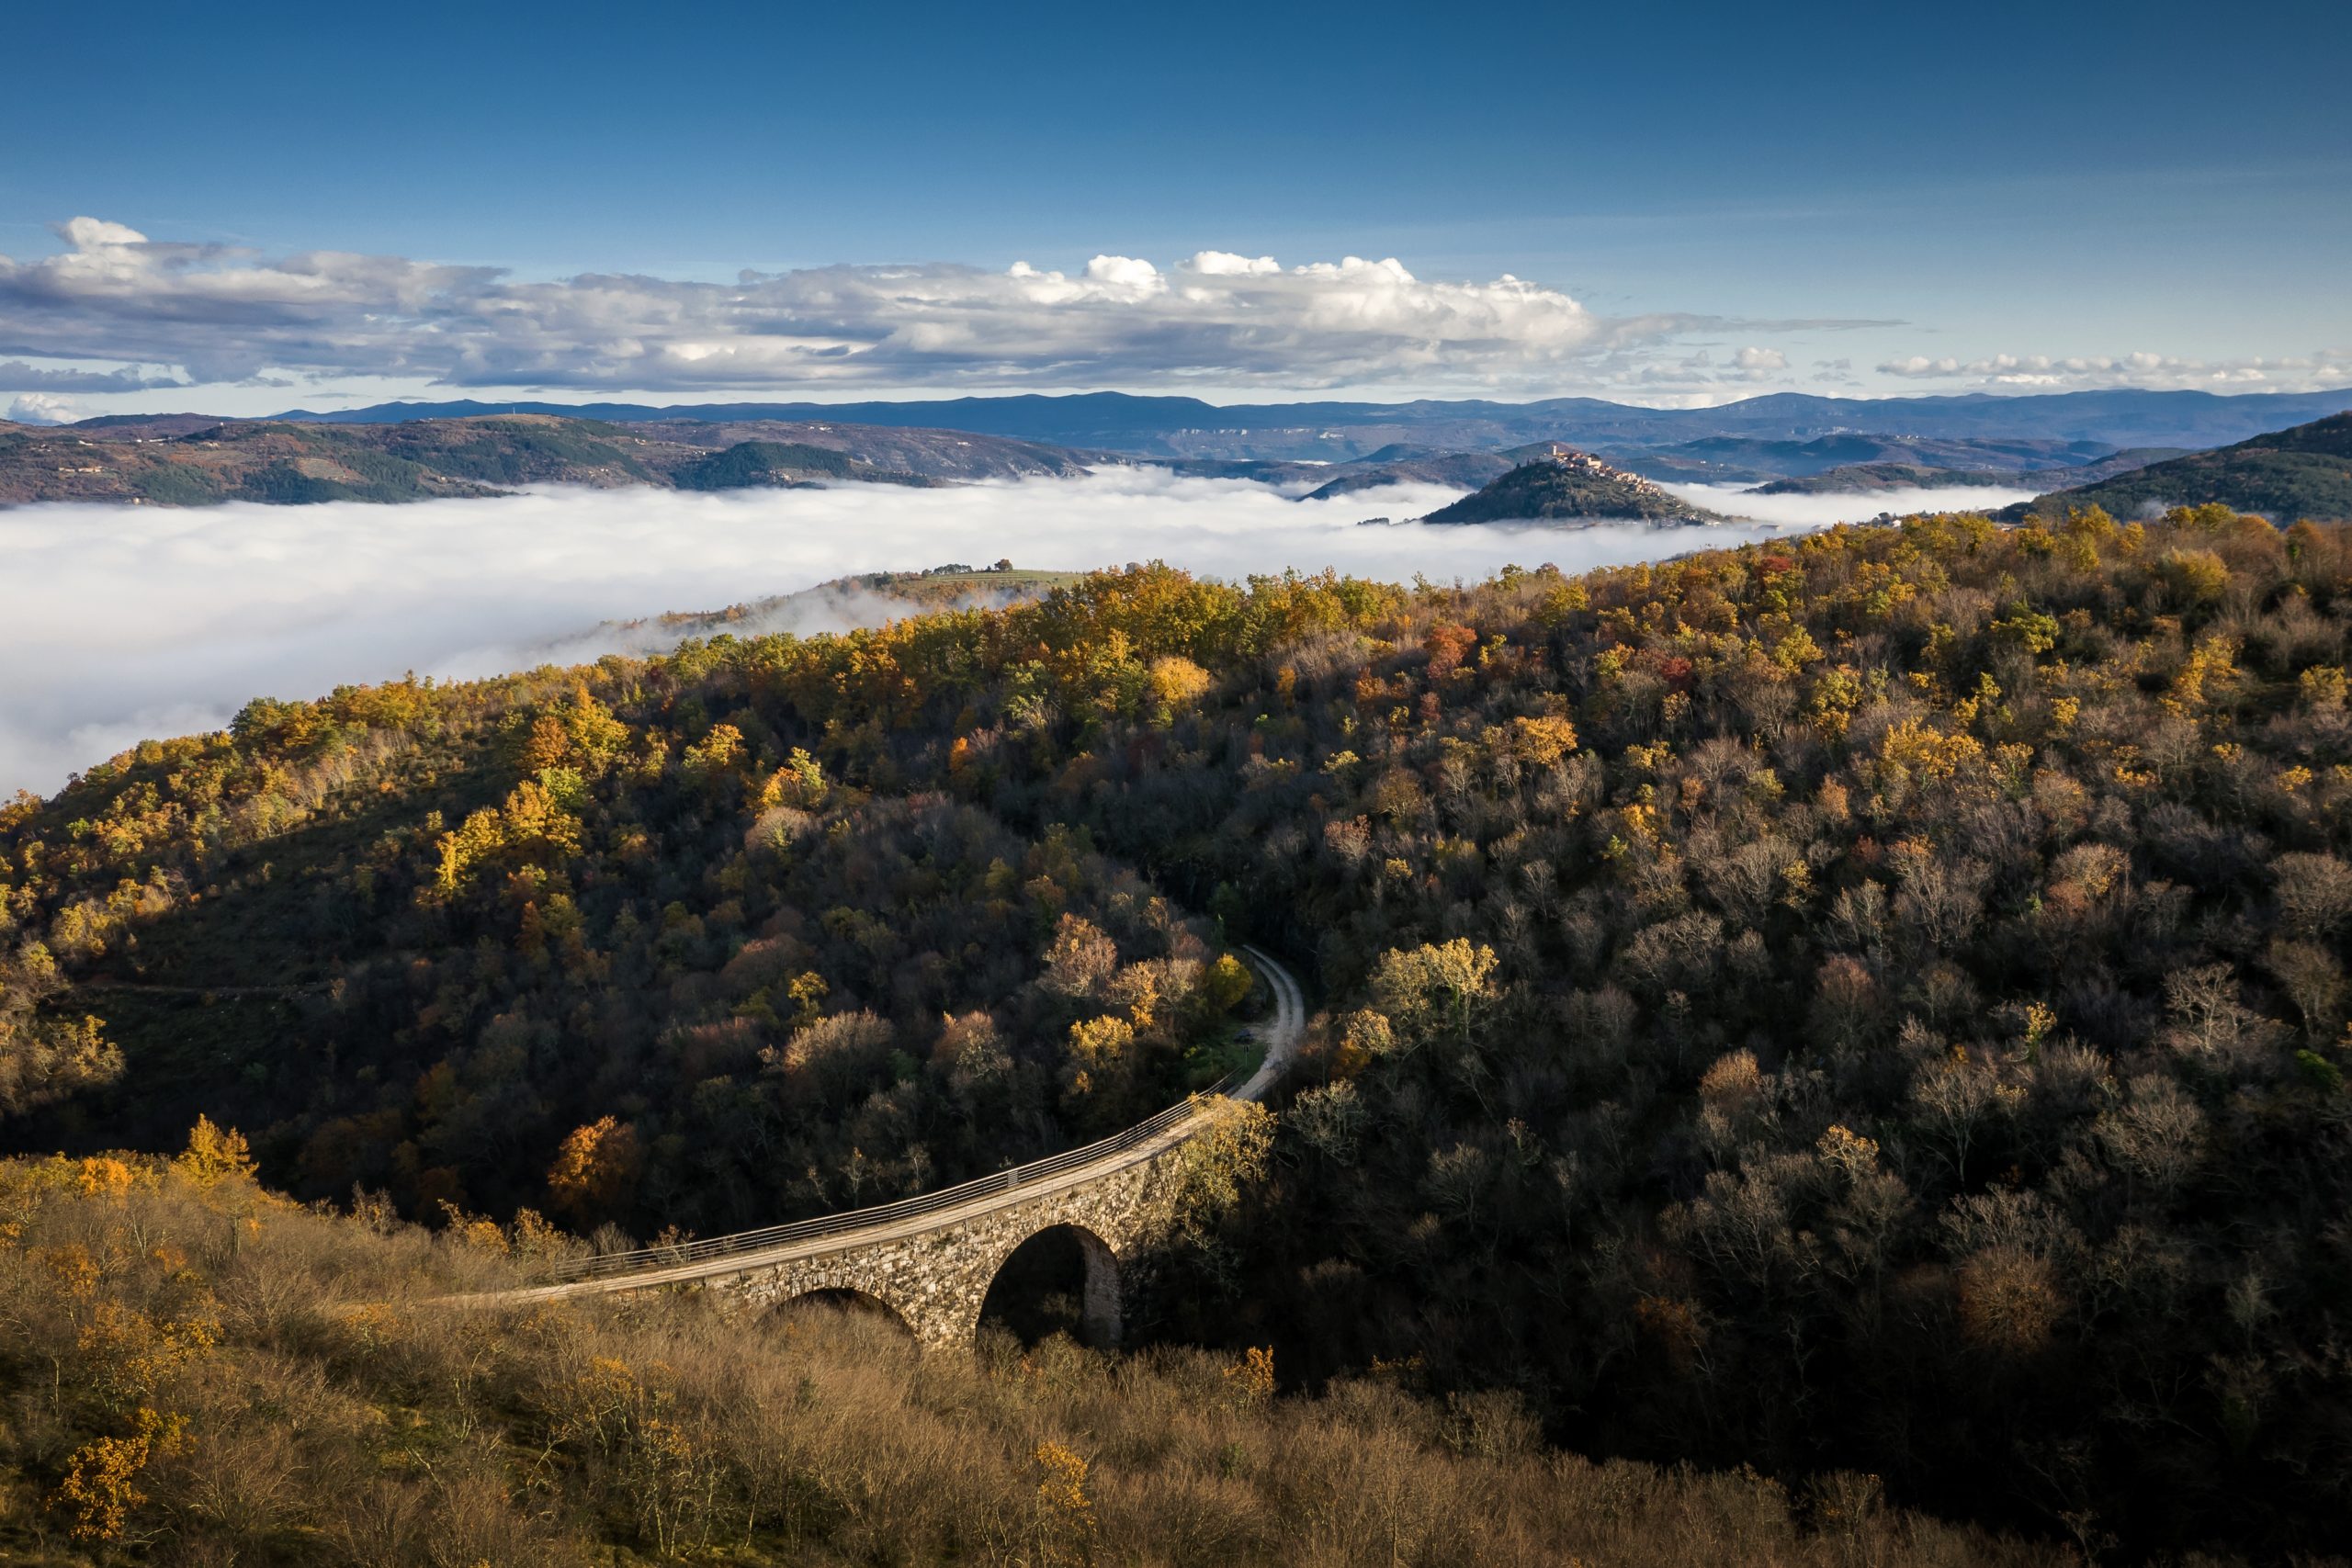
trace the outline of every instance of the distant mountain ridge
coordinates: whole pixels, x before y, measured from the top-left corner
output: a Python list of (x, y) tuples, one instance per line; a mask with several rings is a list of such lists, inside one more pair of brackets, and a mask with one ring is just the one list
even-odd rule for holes
[(1939, 438), (1846, 432), (1803, 441), (1711, 435), (1618, 458), (1623, 466), (1649, 479), (1668, 482), (1724, 483), (1808, 478), (1839, 468), (1875, 465), (1902, 465), (1937, 470), (1993, 473), (2065, 468), (2103, 458), (2117, 449), (2109, 442), (2083, 439), (2037, 438)]
[(505, 414), (370, 425), (243, 421), (208, 423), (187, 414), (120, 418), (75, 426), (0, 427), (0, 505), (59, 501), (198, 505), (240, 501), (296, 504), (347, 500), (384, 503), (505, 494), (526, 485), (644, 486), (704, 491), (866, 481), (921, 486), (977, 479), (1075, 476), (1087, 470), (1080, 456), (1033, 443), (962, 433), (843, 425), (683, 422), (620, 424), (534, 414)]
[[(216, 421), (197, 413), (106, 416), (66, 426), (0, 426), (0, 505), (55, 500), (198, 504), (231, 500), (393, 502), (495, 494), (530, 484), (644, 485), (695, 490), (855, 482), (913, 484), (1077, 476), (1100, 466), (1150, 465), (1187, 477), (1250, 480), (1317, 501), (1408, 482), (1469, 489), (1507, 479), (1515, 461), (1562, 447), (1583, 451), (1616, 474), (1609, 502), (1632, 510), (1593, 511), (1600, 492), (1513, 502), (1554, 508), (1532, 515), (1666, 517), (1697, 510), (1632, 488), (1658, 480), (1760, 487), (1761, 493), (1867, 493), (1951, 486), (2043, 487), (2126, 511), (2168, 500), (2211, 500), (2277, 514), (2346, 516), (2333, 450), (2281, 447), (2290, 432), (2252, 432), (2218, 454), (2042, 427), (2038, 434), (1936, 435), (1849, 430), (1799, 436), (1673, 432), (1657, 446), (1509, 439), (1546, 409), (1622, 423), (1704, 420), (1746, 424), (1833, 407), (1883, 419), (1962, 407), (1982, 423), (2034, 416), (2098, 427), (2232, 422), (2315, 400), (2303, 396), (2122, 393), (2007, 399), (1838, 400), (1779, 396), (1708, 411), (1640, 410), (1576, 399), (1540, 404), (1293, 405), (1286, 408), (1371, 412), (1391, 423), (1308, 430), (1317, 458), (1235, 456), (1236, 451), (1281, 448), (1305, 427), (1253, 432), (1244, 424), (1166, 433), (1143, 444), (1212, 448), (1185, 455), (1118, 448), (1116, 428), (1080, 446), (966, 428), (854, 422), (843, 412), (1019, 423), (1255, 416), (1266, 409), (1220, 410), (1191, 399), (1032, 398), (848, 406), (803, 421), (752, 416), (808, 410), (809, 405), (724, 405), (662, 410), (589, 404), (597, 411), (662, 415), (618, 422), (513, 412), (424, 418)], [(1402, 439), (1394, 423), (1416, 409), (1454, 414), (1468, 408), (1494, 412), (1470, 445)], [(491, 405), (392, 405), (401, 412)], [(2352, 404), (2352, 390), (2315, 400)], [(2293, 430), (2335, 428), (2324, 417)]]
[(1756, 495), (1817, 494), (1861, 494), (1934, 488), (2022, 488), (2018, 475), (1995, 471), (1950, 469), (1892, 462), (1845, 465), (1809, 475), (1779, 479), (1747, 488), (1741, 493)]
[(329, 412), (295, 410), (280, 417), (298, 422), (363, 424), (523, 412), (628, 423), (655, 421), (839, 423), (947, 429), (1151, 457), (1277, 460), (1360, 458), (1397, 442), (1448, 450), (1495, 450), (1547, 439), (1615, 454), (1720, 436), (1801, 442), (1849, 433), (1923, 439), (2090, 441), (2113, 446), (2213, 447), (2352, 406), (2352, 389), (2307, 394), (2117, 389), (2018, 396), (1981, 394), (1860, 400), (1781, 392), (1705, 409), (1654, 409), (1583, 397), (1518, 402), (1427, 400), (1390, 404), (1351, 401), (1217, 405), (1192, 398), (1101, 392), (828, 404), (791, 402), (682, 405), (524, 402), (390, 403)]
[(1962, 487), (2027, 489), (2058, 480), (2086, 485), (2188, 454), (2178, 448), (2146, 447), (2126, 449), (2075, 466), (2017, 471), (2005, 468), (1945, 468), (1894, 461), (1848, 464), (1806, 474), (1781, 478), (1749, 488), (1745, 493), (1764, 495), (1865, 493), (1908, 489)]

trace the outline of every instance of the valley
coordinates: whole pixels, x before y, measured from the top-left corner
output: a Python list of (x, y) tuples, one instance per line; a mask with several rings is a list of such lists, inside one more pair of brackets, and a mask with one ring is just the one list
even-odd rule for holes
[(514, 1), (447, 15), (347, 7), (14, 6), (0, 163), (0, 1565), (27, 1568), (2352, 1568), (2352, 6), (2291, 4), (2248, 17), (2095, 7), (1573, 6), (734, 6), (673, 18)]
[[(2050, 1441), (2081, 1456), (2069, 1503), (2123, 1540), (2316, 1541), (2345, 1477), (2267, 1461), (2307, 1450), (2336, 1396), (2327, 1382), (2267, 1392), (2251, 1470), (2229, 1468), (2233, 1396), (2197, 1379), (2244, 1334), (2217, 1304), (2262, 1269), (2261, 1354), (2308, 1358), (2325, 1334), (2341, 1134), (2343, 855), (2342, 531), (2205, 508), (2129, 530), (2095, 513), (2005, 529), (1965, 514), (1822, 533), (1578, 575), (1512, 568), (1480, 584), (1398, 586), (1327, 573), (1227, 584), (1144, 565), (838, 634), (693, 637), (673, 651), (471, 682), (392, 682), (247, 707), (223, 733), (148, 741), (0, 817), (12, 936), (0, 1045), (16, 1148), (65, 1150), (61, 1171), (176, 1145), (190, 1124), (239, 1127), (261, 1180), (306, 1200), (375, 1204), (414, 1261), (491, 1287), (513, 1253), (557, 1258), (662, 1246), (914, 1196), (1116, 1132), (1249, 1062), (1238, 1027), (1265, 1004), (1234, 942), (1260, 944), (1316, 992), (1261, 1170), (1206, 1187), (1155, 1253), (1148, 1335), (1270, 1371), (1300, 1395), (1368, 1377), (1493, 1405), (1577, 1452), (1756, 1465), (1818, 1485), (1869, 1458), (1896, 1502), (2002, 1531), (2063, 1529), (2031, 1489)], [(2165, 1369), (2174, 1438), (2152, 1450), (2126, 1366)], [(1835, 1398), (1852, 1423), (1790, 1427), (1782, 1411)]]

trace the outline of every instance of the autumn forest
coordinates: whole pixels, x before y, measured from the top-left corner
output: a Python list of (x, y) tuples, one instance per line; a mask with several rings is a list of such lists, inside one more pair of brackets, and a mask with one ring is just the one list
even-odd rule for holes
[[(1091, 574), (1001, 609), (933, 610), (843, 636), (697, 638), (667, 654), (451, 685), (412, 679), (247, 706), (224, 733), (149, 741), (0, 815), (0, 1553), (32, 1562), (1433, 1562), (2281, 1560), (2343, 1550), (2352, 1506), (2352, 534), (2206, 507), (2127, 526), (2095, 510), (2016, 525), (1937, 515), (1573, 576), (1538, 566), (1470, 586), (1295, 574), (1225, 583), (1152, 564)], [(1279, 953), (1314, 988), (1309, 1039), (1260, 1148), (1168, 1258), (1142, 1347), (1116, 1353), (1002, 1324), (967, 1364), (918, 1361), (888, 1324), (838, 1312), (745, 1322), (691, 1294), (459, 1318), (430, 1304), (449, 1283), (528, 1277), (535, 1259), (769, 1224), (911, 1195), (1104, 1136), (1255, 1063), (1246, 1026), (1267, 1004), (1241, 942)]]

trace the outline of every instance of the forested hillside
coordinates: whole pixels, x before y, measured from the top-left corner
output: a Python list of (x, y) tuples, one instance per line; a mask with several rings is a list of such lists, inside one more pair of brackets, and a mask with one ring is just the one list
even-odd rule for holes
[(1684, 501), (1645, 479), (1583, 453), (1554, 446), (1526, 459), (1474, 492), (1430, 513), (1423, 521), (1438, 525), (1641, 519), (1656, 523), (1697, 524), (1726, 521), (1719, 515)]
[[(59, 808), (11, 811), (18, 858), (60, 901), (18, 969), (43, 990), (72, 979), (65, 1021), (30, 1025), (70, 1035), (75, 1009), (102, 1010), (122, 1069), (21, 1066), (0, 1082), (14, 1110), (34, 1111), (81, 1077), (106, 1078), (17, 1134), (28, 1143), (165, 1138), (172, 1124), (206, 1111), (254, 1128), (271, 1177), (306, 1197), (385, 1190), (408, 1212), (538, 1204), (579, 1223), (720, 1231), (910, 1194), (1116, 1131), (1241, 1064), (1226, 1050), (1227, 1017), (1252, 983), (1165, 899), (1095, 852), (1084, 829), (1053, 828), (1033, 841), (952, 794), (836, 784), (810, 752), (758, 718), (725, 643), (660, 662), (443, 689), (410, 684), (342, 693), (320, 705), (254, 704), (229, 736), (153, 745), (70, 791)], [(96, 818), (64, 819), (94, 790), (111, 797)]]
[(2352, 411), (2288, 429), (2267, 434), (2216, 450), (2184, 455), (2039, 498), (2029, 508), (2052, 513), (2097, 506), (2125, 517), (2151, 509), (2220, 503), (2267, 515), (2285, 522), (2306, 518), (2337, 521), (2352, 519)]
[(1265, 1179), (1247, 1192), (1183, 1331), (1215, 1344), (1272, 1344), (1283, 1376), (1311, 1384), (1379, 1364), (1435, 1393), (1506, 1387), (1571, 1448), (1807, 1475), (1867, 1469), (1903, 1501), (2067, 1537), (2093, 1554), (2199, 1543), (2260, 1555), (2331, 1546), (2350, 1516), (2352, 1098), (2345, 1089), (2352, 748), (2345, 637), (2352, 540), (2210, 509), (2125, 527), (2097, 512), (2016, 529), (1945, 516), (1569, 578), (1519, 569), (1469, 590), (1290, 577), (1227, 587), (1154, 566), (1092, 576), (1029, 605), (922, 617), (841, 637), (713, 640), (663, 658), (454, 688), (394, 685), (249, 709), (230, 736), (149, 745), (0, 819), (13, 963), (4, 1053), (18, 1147), (119, 1141), (96, 1130), (232, 1108), (273, 1179), (318, 1194), (381, 1186), (415, 1214), (584, 1197), (633, 1225), (895, 1194), (1012, 1142), (1071, 1138), (1215, 1068), (1227, 1009), (1214, 927), (1311, 960), (1329, 1004)]

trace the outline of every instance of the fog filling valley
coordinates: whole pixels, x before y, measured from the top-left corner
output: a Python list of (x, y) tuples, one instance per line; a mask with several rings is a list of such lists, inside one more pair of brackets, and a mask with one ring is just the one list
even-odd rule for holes
[[(1085, 478), (913, 491), (881, 487), (690, 493), (644, 490), (537, 491), (513, 498), (409, 504), (228, 505), (184, 510), (51, 503), (0, 513), (0, 799), (21, 788), (44, 793), (139, 740), (221, 728), (250, 697), (312, 698), (335, 686), (422, 674), (461, 679), (670, 646), (680, 633), (629, 621), (763, 600), (852, 574), (1010, 558), (1022, 568), (1081, 570), (1152, 559), (1220, 578), (1329, 567), (1386, 581), (1478, 579), (1510, 562), (1570, 570), (1668, 557), (1892, 511), (1997, 508), (2028, 493), (1984, 490), (1841, 496), (1746, 496), (1707, 487), (1669, 487), (1700, 504), (1768, 521), (1701, 527), (1357, 526), (1362, 518), (1422, 515), (1462, 493), (1440, 487), (1405, 487), (1304, 503), (1247, 481), (1177, 479), (1159, 470), (1118, 468)], [(800, 601), (752, 629), (811, 633), (876, 623), (906, 608), (872, 594)]]

